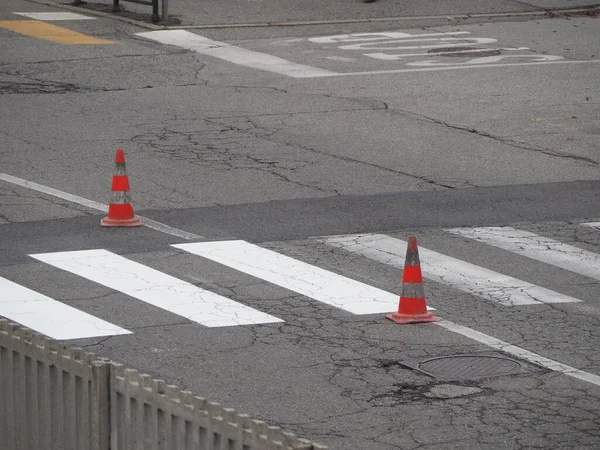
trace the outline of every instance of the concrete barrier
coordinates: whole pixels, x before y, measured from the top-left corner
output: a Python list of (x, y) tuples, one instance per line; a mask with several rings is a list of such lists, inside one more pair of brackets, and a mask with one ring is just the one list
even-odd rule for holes
[(327, 447), (296, 437), (293, 433), (289, 433), (209, 401), (132, 369), (39, 334), (4, 319), (0, 319), (0, 447), (15, 450), (254, 450), (326, 450)]

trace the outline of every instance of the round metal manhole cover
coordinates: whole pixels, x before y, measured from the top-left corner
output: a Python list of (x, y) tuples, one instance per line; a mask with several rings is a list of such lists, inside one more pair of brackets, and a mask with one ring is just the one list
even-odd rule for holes
[(462, 47), (457, 47), (435, 48), (428, 51), (428, 53), (438, 55), (436, 56), (457, 57), (479, 57), (496, 56), (501, 54), (500, 50), (487, 49), (481, 48), (472, 47), (468, 47), (460, 46)]
[(490, 355), (456, 355), (450, 356), (433, 358), (423, 361), (418, 364), (418, 369), (423, 372), (438, 378), (456, 380), (466, 380), (515, 374), (522, 368), (520, 363), (507, 357)]

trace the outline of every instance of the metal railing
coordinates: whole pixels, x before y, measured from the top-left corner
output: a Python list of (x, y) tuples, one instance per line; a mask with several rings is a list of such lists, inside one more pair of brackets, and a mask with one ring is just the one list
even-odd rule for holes
[(209, 401), (132, 369), (39, 334), (4, 319), (0, 319), (0, 441), (2, 448), (14, 450), (208, 450), (326, 450), (327, 447), (299, 438), (295, 435), (215, 403)]

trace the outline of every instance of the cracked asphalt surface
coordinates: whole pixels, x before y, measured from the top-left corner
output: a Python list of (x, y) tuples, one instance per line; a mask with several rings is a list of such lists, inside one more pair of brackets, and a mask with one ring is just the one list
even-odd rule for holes
[[(203, 24), (213, 8), (212, 23), (326, 19), (324, 24), (288, 26), (221, 27), (191, 31), (241, 48), (340, 73), (359, 72), (364, 75), (298, 79), (239, 65), (135, 36), (142, 26), (101, 17), (86, 21), (55, 22), (61, 27), (118, 42), (107, 46), (63, 46), (0, 29), (0, 172), (103, 204), (109, 201), (115, 148), (124, 148), (136, 213), (211, 241), (241, 239), (394, 294), (401, 293), (401, 270), (339, 246), (327, 245), (322, 237), (376, 232), (400, 239), (416, 234), (422, 247), (576, 298), (582, 302), (507, 306), (425, 279), (427, 303), (444, 320), (500, 340), (496, 348), (436, 324), (398, 326), (378, 314), (355, 315), (170, 246), (188, 241), (151, 229), (100, 229), (103, 214), (74, 202), (0, 179), (0, 276), (134, 332), (130, 335), (77, 340), (71, 343), (308, 438), (340, 450), (596, 448), (600, 446), (600, 386), (510, 354), (511, 345), (600, 377), (600, 281), (449, 232), (449, 228), (509, 226), (600, 254), (600, 230), (580, 223), (600, 221), (600, 103), (598, 49), (600, 18), (559, 14), (452, 20), (442, 15), (537, 11), (554, 7), (596, 6), (589, 1), (481, 2), (419, 2), (331, 3), (316, 11), (309, 1), (288, 8), (268, 2), (210, 3), (200, 9), (183, 0), (172, 7), (185, 24)], [(31, 258), (31, 254), (102, 248), (284, 320), (278, 324), (210, 328)], [(495, 40), (504, 48), (529, 48), (518, 63), (553, 55), (570, 63), (428, 71), (310, 40), (315, 37), (377, 31), (417, 34), (460, 32)], [(400, 364), (453, 355), (488, 355), (493, 352), (519, 361), (519, 374), (460, 381), (437, 380)], [(16, 11), (59, 11), (57, 6), (21, 0), (9, 0), (0, 7), (0, 20), (14, 20)], [(409, 11), (437, 17), (372, 21), (376, 17)], [(393, 71), (400, 67), (420, 70), (368, 75), (372, 71)]]

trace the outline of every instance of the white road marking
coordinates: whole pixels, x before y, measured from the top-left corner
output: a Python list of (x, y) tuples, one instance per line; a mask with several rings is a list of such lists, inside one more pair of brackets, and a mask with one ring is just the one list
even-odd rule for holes
[(130, 334), (131, 332), (39, 293), (4, 278), (0, 277), (0, 315), (38, 332), (55, 339), (62, 340)]
[(351, 76), (374, 75), (382, 75), (406, 73), (429, 72), (472, 69), (529, 66), (555, 65), (566, 64), (595, 64), (600, 63), (600, 60), (575, 61), (571, 60), (560, 60), (556, 61), (543, 61), (533, 62), (511, 63), (483, 64), (477, 64), (446, 66), (425, 67), (405, 69), (396, 69), (373, 71), (351, 72), (339, 72), (333, 75), (323, 75), (326, 76)]
[(209, 242), (172, 245), (175, 247), (206, 258), (319, 301), (354, 314), (363, 314), (386, 313), (397, 311), (399, 302), (399, 296), (325, 270), (292, 258), (241, 240)]
[(557, 267), (589, 277), (600, 280), (600, 255), (529, 232), (509, 227), (484, 227), (482, 228), (459, 228), (447, 230), (452, 233), (522, 255), (532, 259), (553, 265)]
[(437, 325), (491, 347), (501, 351), (551, 370), (557, 372), (600, 386), (600, 376), (586, 372), (542, 356), (538, 354), (500, 340), (496, 338), (466, 327), (442, 319), (434, 324)]
[[(24, 187), (75, 203), (106, 213), (108, 212), (108, 206), (91, 200), (61, 191), (23, 179), (9, 175), (4, 173), (0, 173), (0, 180)], [(161, 232), (188, 240), (198, 239), (202, 239), (202, 236), (191, 233), (171, 227), (167, 225), (147, 218), (139, 215), (142, 220), (143, 225), (155, 230)]]
[(14, 12), (13, 14), (22, 16), (41, 21), (57, 21), (80, 20), (93, 20), (96, 18), (80, 14), (68, 12)]
[(420, 57), (422, 56), (427, 57), (438, 56), (457, 55), (455, 54), (476, 57), (478, 53), (494, 51), (524, 51), (531, 50), (527, 47), (519, 47), (499, 48), (491, 47), (489, 48), (474, 49), (472, 50), (459, 49), (448, 51), (441, 51), (437, 52), (419, 53), (391, 54), (383, 53), (367, 53), (363, 55), (366, 56), (377, 59), (389, 61), (398, 60), (405, 58)]
[(466, 35), (471, 33), (467, 31), (458, 31), (445, 33), (439, 32), (414, 35), (402, 32), (385, 32), (363, 33), (345, 34), (339, 35), (308, 38), (309, 42), (324, 44), (355, 43), (358, 42), (372, 42), (392, 40), (403, 39), (418, 38), (441, 37), (445, 36)]
[(162, 30), (138, 33), (136, 35), (165, 44), (172, 45), (206, 55), (224, 60), (235, 64), (298, 78), (306, 78), (337, 75), (335, 72), (295, 63), (275, 56), (245, 49), (225, 43), (212, 40), (185, 30)]
[(595, 228), (600, 230), (600, 222), (589, 222), (587, 223), (581, 223), (580, 225), (591, 227)]
[[(528, 305), (546, 303), (557, 303), (580, 302), (581, 300), (502, 274), (420, 247), (419, 248), (421, 267), (423, 276), (434, 281), (485, 299), (507, 306)], [(367, 234), (320, 238), (320, 241), (332, 246), (360, 254), (374, 260), (399, 268), (403, 268), (407, 245), (406, 241), (379, 234)]]
[(209, 327), (216, 327), (283, 322), (282, 320), (206, 290), (105, 250), (100, 249), (68, 252), (37, 254), (29, 255), (36, 259), (126, 294), (140, 300)]

